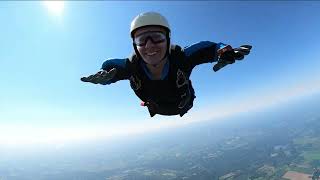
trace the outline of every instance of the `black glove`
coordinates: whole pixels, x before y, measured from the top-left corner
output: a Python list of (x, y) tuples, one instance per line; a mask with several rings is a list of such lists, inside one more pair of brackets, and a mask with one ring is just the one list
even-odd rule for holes
[(229, 64), (233, 64), (235, 61), (236, 60), (240, 60), (244, 59), (244, 56), (249, 54), (252, 47), (253, 46), (247, 45), (243, 45), (238, 48), (234, 48), (234, 49), (229, 45), (217, 51), (219, 59), (217, 64), (214, 65), (213, 69), (215, 72), (227, 65)]
[(100, 84), (104, 85), (108, 84), (111, 79), (116, 75), (117, 71), (117, 70), (118, 69), (114, 68), (108, 71), (104, 70), (102, 70), (100, 71), (95, 74), (91, 75), (87, 77), (83, 77), (82, 76), (81, 81), (86, 82), (90, 82), (96, 84)]
[(251, 45), (243, 45), (238, 48), (233, 49), (233, 50), (235, 54), (235, 59), (237, 60), (241, 60), (245, 57), (244, 56), (249, 54), (252, 47)]

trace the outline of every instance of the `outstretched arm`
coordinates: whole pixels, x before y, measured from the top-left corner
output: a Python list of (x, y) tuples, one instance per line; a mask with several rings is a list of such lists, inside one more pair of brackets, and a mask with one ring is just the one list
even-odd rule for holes
[(187, 60), (191, 68), (193, 68), (197, 65), (205, 63), (214, 62), (218, 61), (218, 55), (217, 51), (222, 45), (222, 43), (216, 43), (208, 41), (203, 41), (196, 43), (186, 47), (183, 50), (185, 54)]
[(101, 70), (94, 74), (90, 75), (86, 77), (82, 77), (81, 80), (81, 81), (86, 82), (90, 82), (96, 84), (100, 84), (104, 85), (114, 83), (120, 80), (128, 79), (130, 72), (128, 71), (127, 64), (129, 60), (127, 59), (107, 59), (102, 65)]
[(235, 60), (240, 60), (244, 58), (244, 55), (246, 55), (250, 53), (251, 46), (245, 45), (238, 48), (233, 49), (230, 45), (227, 45), (223, 43), (216, 43), (208, 41), (202, 41), (200, 42), (184, 48), (184, 52), (186, 56), (186, 60), (187, 60), (191, 69), (200, 64), (212, 62), (219, 62), (214, 66), (214, 71), (216, 71), (228, 64), (232, 64)]

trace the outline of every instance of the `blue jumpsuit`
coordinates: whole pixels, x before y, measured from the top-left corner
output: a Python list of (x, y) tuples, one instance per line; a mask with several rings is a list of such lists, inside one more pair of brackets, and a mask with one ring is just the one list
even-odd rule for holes
[[(117, 72), (114, 78), (110, 80), (107, 84), (115, 83), (120, 80), (130, 80), (131, 86), (139, 98), (143, 101), (152, 103), (156, 107), (150, 108), (148, 106), (151, 117), (155, 114), (170, 115), (175, 115), (180, 114), (180, 117), (187, 112), (192, 107), (194, 98), (194, 91), (189, 78), (194, 67), (200, 64), (218, 61), (217, 52), (224, 44), (222, 43), (216, 43), (208, 41), (202, 41), (184, 48), (180, 48), (179, 52), (175, 52), (172, 50), (169, 56), (169, 60), (164, 66), (160, 80), (153, 80), (151, 75), (142, 59), (135, 56), (135, 61), (133, 62), (131, 58), (119, 59), (107, 59), (102, 65), (102, 69), (108, 71), (113, 68), (117, 68)], [(179, 83), (185, 83), (180, 77), (181, 73), (188, 85), (180, 87)], [(135, 81), (139, 81), (138, 88), (134, 86), (138, 83)], [(185, 105), (184, 107), (179, 107), (181, 103)], [(173, 55), (178, 53), (179, 56)]]

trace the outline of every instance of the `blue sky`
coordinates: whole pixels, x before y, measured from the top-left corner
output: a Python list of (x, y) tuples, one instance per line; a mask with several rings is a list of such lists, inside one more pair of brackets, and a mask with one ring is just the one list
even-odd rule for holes
[[(218, 1), (186, 2), (181, 1), (171, 2), (150, 2), (146, 1), (132, 2), (111, 2), (107, 1), (81, 2), (66, 1), (62, 12), (58, 15), (49, 11), (43, 2), (0, 2), (0, 75), (2, 79), (0, 91), (0, 126), (8, 132), (1, 137), (8, 137), (15, 133), (17, 142), (24, 134), (33, 134), (34, 136), (48, 138), (60, 134), (71, 137), (70, 132), (91, 136), (102, 136), (109, 132), (116, 134), (149, 130), (178, 125), (205, 119), (214, 119), (226, 114), (241, 112), (250, 112), (260, 107), (275, 105), (290, 99), (319, 92), (320, 76), (320, 50), (320, 20), (320, 2), (306, 2), (274, 1), (264, 2), (246, 1), (222, 2)], [(128, 81), (121, 81), (108, 86), (95, 85), (81, 82), (80, 77), (96, 72), (106, 58), (125, 58), (133, 51), (129, 34), (129, 26), (133, 18), (138, 14), (146, 11), (156, 11), (166, 16), (171, 26), (173, 43), (185, 46), (204, 40), (227, 43), (236, 46), (243, 44), (253, 44), (252, 53), (244, 60), (229, 66), (216, 73), (212, 71), (212, 64), (205, 64), (195, 68), (191, 77), (196, 93), (195, 106), (184, 118), (156, 116), (151, 120), (146, 108), (140, 107), (140, 101), (130, 88)], [(44, 137), (42, 133), (50, 133)]]

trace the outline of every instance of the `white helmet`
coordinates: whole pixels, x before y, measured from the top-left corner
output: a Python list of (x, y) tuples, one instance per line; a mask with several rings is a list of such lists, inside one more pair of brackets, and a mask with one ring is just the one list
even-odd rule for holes
[(156, 12), (145, 12), (147, 13), (142, 13), (135, 17), (131, 23), (130, 32), (132, 38), (133, 36), (134, 31), (138, 29), (139, 28), (146, 26), (152, 26), (152, 25), (164, 27), (168, 32), (169, 34), (170, 32), (170, 27), (168, 22), (165, 17), (160, 14)]

